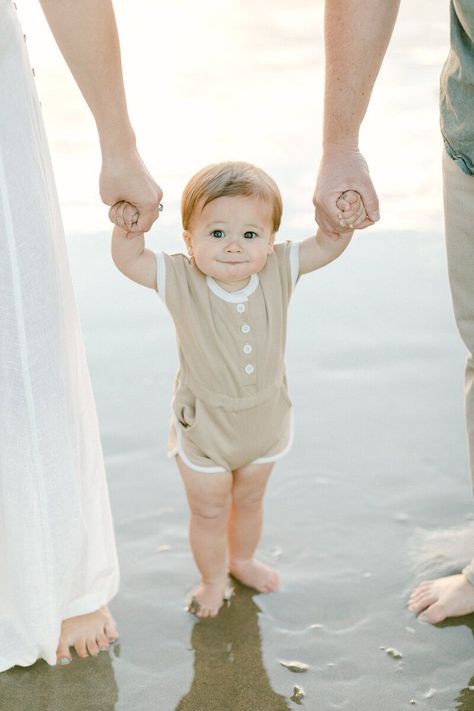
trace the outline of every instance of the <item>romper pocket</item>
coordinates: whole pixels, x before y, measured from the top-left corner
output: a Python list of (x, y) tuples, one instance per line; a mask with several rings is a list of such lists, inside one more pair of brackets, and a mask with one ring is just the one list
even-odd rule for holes
[(190, 389), (181, 385), (179, 390), (175, 395), (173, 402), (173, 411), (180, 426), (188, 432), (194, 428), (197, 422), (197, 399)]

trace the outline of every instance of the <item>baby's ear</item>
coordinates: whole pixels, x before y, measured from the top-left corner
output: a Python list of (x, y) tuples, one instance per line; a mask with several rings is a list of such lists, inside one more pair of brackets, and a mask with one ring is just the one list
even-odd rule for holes
[(274, 243), (276, 235), (274, 231), (270, 236), (268, 244), (267, 254), (272, 254), (274, 250)]
[(191, 234), (188, 230), (184, 230), (183, 233), (183, 237), (187, 247), (187, 251), (189, 256), (191, 257), (192, 255), (192, 239)]

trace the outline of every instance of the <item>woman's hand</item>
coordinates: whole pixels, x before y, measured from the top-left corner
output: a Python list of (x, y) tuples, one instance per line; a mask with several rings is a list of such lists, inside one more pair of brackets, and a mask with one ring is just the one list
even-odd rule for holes
[(337, 205), (338, 198), (346, 191), (353, 190), (361, 196), (366, 215), (366, 219), (356, 226), (359, 230), (374, 224), (379, 218), (379, 208), (377, 195), (370, 177), (366, 161), (358, 149), (354, 147), (336, 144), (326, 144), (320, 166), (318, 178), (313, 200), (315, 208), (315, 219), (322, 230), (336, 239), (341, 229), (340, 210)]
[[(102, 167), (100, 175), (100, 194), (103, 202), (111, 207), (109, 211), (109, 218), (115, 224), (131, 233), (139, 234), (148, 231), (159, 215), (163, 193), (148, 171), (136, 149), (132, 148), (125, 153), (111, 154), (103, 158)], [(120, 209), (117, 203), (133, 205), (134, 209)]]

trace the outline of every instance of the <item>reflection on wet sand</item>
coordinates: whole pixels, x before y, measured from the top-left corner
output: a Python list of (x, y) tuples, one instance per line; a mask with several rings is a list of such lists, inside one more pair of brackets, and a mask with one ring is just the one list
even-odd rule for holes
[[(456, 698), (456, 711), (474, 711), (474, 676), (472, 676), (467, 685), (461, 690)], [(472, 614), (461, 617), (448, 619), (437, 625), (438, 628), (455, 627), (465, 626), (469, 628), (474, 636), (474, 617)]]
[[(290, 707), (285, 698), (273, 691), (262, 660), (261, 639), (258, 618), (260, 610), (253, 600), (255, 592), (236, 583), (235, 592), (230, 607), (223, 609), (215, 619), (198, 621), (193, 627), (192, 638), (192, 646), (195, 652), (194, 675), (192, 685), (188, 693), (182, 699), (174, 711), (222, 711), (227, 708), (237, 711), (288, 711)], [(292, 686), (288, 693), (292, 694)]]
[(474, 675), (470, 680), (468, 685), (460, 692), (456, 700), (457, 704), (456, 707), (456, 711), (474, 711)]
[(69, 667), (52, 667), (41, 661), (28, 668), (17, 667), (0, 674), (0, 711), (98, 711), (114, 711), (118, 698), (118, 690), (114, 674), (110, 652), (101, 652), (96, 658), (75, 659)]

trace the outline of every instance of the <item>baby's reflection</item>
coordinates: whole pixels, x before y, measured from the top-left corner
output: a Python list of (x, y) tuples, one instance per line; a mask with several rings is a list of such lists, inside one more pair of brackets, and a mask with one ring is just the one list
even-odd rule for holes
[(102, 652), (98, 656), (80, 660), (76, 658), (69, 667), (48, 666), (45, 662), (41, 661), (28, 668), (16, 667), (0, 674), (0, 711), (97, 711), (114, 711), (118, 698), (118, 691), (110, 655), (113, 652)]
[[(457, 697), (455, 707), (456, 711), (474, 711), (474, 676), (473, 676), (466, 687), (460, 691)], [(469, 627), (474, 636), (474, 615), (470, 615), (456, 618), (449, 618), (438, 625), (439, 628), (465, 626)]]
[(259, 609), (252, 599), (256, 592), (235, 583), (235, 593), (229, 608), (223, 608), (215, 619), (198, 621), (194, 626), (192, 634), (192, 646), (195, 652), (194, 677), (191, 688), (178, 705), (175, 711), (250, 711), (288, 711), (290, 707), (286, 699), (272, 690), (262, 659), (261, 643), (258, 619)]
[(456, 707), (455, 707), (457, 711), (474, 711), (474, 677), (472, 677), (467, 687), (462, 690), (456, 700)]

